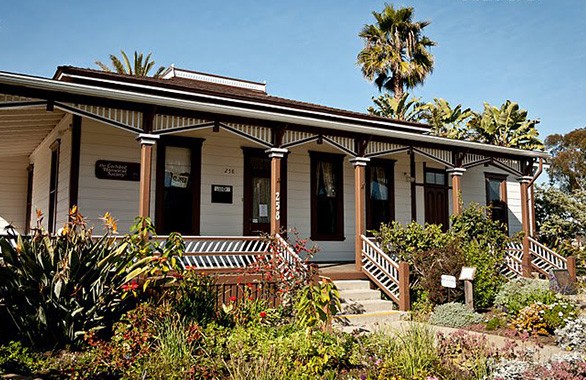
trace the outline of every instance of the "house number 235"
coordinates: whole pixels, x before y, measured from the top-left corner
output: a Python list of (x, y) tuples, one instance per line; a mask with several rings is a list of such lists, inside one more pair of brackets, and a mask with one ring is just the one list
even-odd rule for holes
[(275, 218), (276, 220), (280, 220), (280, 192), (276, 192), (275, 195), (276, 202), (275, 203)]

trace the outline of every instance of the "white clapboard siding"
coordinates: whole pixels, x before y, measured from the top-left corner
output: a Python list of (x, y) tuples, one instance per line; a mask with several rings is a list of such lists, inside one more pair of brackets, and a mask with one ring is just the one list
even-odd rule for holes
[[(121, 233), (126, 233), (138, 214), (139, 182), (102, 179), (95, 178), (95, 165), (98, 160), (118, 161), (140, 163), (140, 144), (136, 140), (136, 134), (106, 125), (83, 117), (81, 133), (80, 171), (78, 201), (80, 210), (88, 219), (90, 224), (95, 226), (97, 231), (101, 231), (102, 223), (99, 218), (109, 211), (118, 221), (118, 228)], [(151, 192), (151, 216), (154, 216), (156, 156), (156, 149), (153, 149), (153, 156)]]
[(25, 222), (26, 199), (27, 181), (27, 167), (30, 159), (26, 156), (19, 156), (17, 157), (4, 157), (0, 158), (0, 188), (0, 234), (4, 232), (4, 228), (8, 225), (12, 225), (20, 232), (24, 232)]

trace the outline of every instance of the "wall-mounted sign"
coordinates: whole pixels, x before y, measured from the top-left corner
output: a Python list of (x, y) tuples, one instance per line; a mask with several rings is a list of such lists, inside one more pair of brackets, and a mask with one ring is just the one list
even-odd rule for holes
[(97, 178), (102, 179), (132, 181), (140, 181), (140, 163), (115, 161), (101, 160), (97, 160), (95, 166), (95, 174)]
[(233, 186), (229, 185), (212, 185), (211, 198), (211, 203), (218, 203), (233, 204)]

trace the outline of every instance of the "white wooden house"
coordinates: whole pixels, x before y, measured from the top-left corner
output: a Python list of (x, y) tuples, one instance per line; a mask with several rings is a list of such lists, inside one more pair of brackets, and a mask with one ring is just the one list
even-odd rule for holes
[(389, 221), (449, 224), (449, 215), (460, 211), (459, 195), (465, 205), (471, 202), (494, 205), (493, 215), (506, 223), (511, 234), (521, 231), (532, 236), (534, 223), (533, 184), (539, 172), (535, 164), (547, 156), (542, 152), (522, 150), (431, 136), (427, 125), (399, 121), (271, 96), (266, 91), (265, 84), (169, 67), (160, 79), (133, 77), (67, 66), (59, 67), (52, 79), (0, 71), (0, 229), (10, 225), (25, 233), (34, 222), (36, 208), (45, 212), (45, 226), (53, 232), (66, 222), (69, 207), (75, 205), (98, 227), (100, 218), (107, 210), (119, 220), (120, 231), (126, 231), (137, 215), (152, 217), (161, 235), (175, 230), (187, 236), (240, 237), (258, 235), (258, 231), (276, 233), (285, 227), (294, 229), (322, 247), (315, 260), (325, 262), (355, 261), (358, 270), (363, 269), (368, 244), (367, 231)]

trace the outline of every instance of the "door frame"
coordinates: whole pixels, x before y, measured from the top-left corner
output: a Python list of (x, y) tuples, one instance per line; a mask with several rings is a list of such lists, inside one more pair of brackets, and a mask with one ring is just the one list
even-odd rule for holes
[[(243, 154), (243, 164), (244, 168), (243, 173), (243, 217), (242, 230), (244, 236), (252, 235), (254, 232), (252, 229), (252, 210), (250, 206), (252, 203), (252, 171), (248, 161), (252, 158), (259, 158), (266, 159), (269, 163), (269, 167), (271, 160), (263, 148), (241, 147)], [(281, 228), (287, 228), (287, 153), (281, 160), (281, 168), (280, 211), (280, 222)], [(269, 180), (271, 174), (269, 170)]]
[(392, 221), (396, 220), (395, 191), (395, 166), (396, 160), (392, 159), (371, 158), (370, 162), (366, 167), (366, 172), (365, 179), (366, 185), (365, 190), (365, 211), (366, 231), (368, 235), (369, 225), (371, 229), (379, 228), (372, 226), (372, 206), (370, 201), (371, 183), (371, 173), (369, 169), (373, 166), (383, 166), (388, 176), (389, 182), (388, 194), (390, 202), (390, 207), (389, 214)]
[[(426, 193), (428, 189), (435, 189), (444, 191), (446, 201), (444, 210), (444, 217), (445, 223), (442, 223), (442, 229), (446, 232), (449, 228), (449, 221), (450, 217), (449, 210), (449, 191), (450, 187), (448, 181), (448, 174), (445, 169), (427, 168), (424, 162), (423, 173), (423, 184), (424, 192), (423, 196), (424, 202), (424, 223), (428, 223), (428, 206)], [(427, 183), (426, 178), (426, 173), (440, 173), (444, 175), (445, 181), (444, 185), (440, 185)]]
[(155, 225), (157, 230), (164, 231), (163, 207), (165, 158), (165, 149), (167, 146), (187, 148), (191, 148), (191, 174), (193, 187), (192, 192), (192, 228), (190, 232), (191, 235), (200, 235), (201, 188), (201, 173), (202, 151), (202, 144), (206, 139), (189, 137), (167, 136), (162, 136), (157, 144), (156, 169), (155, 217)]

